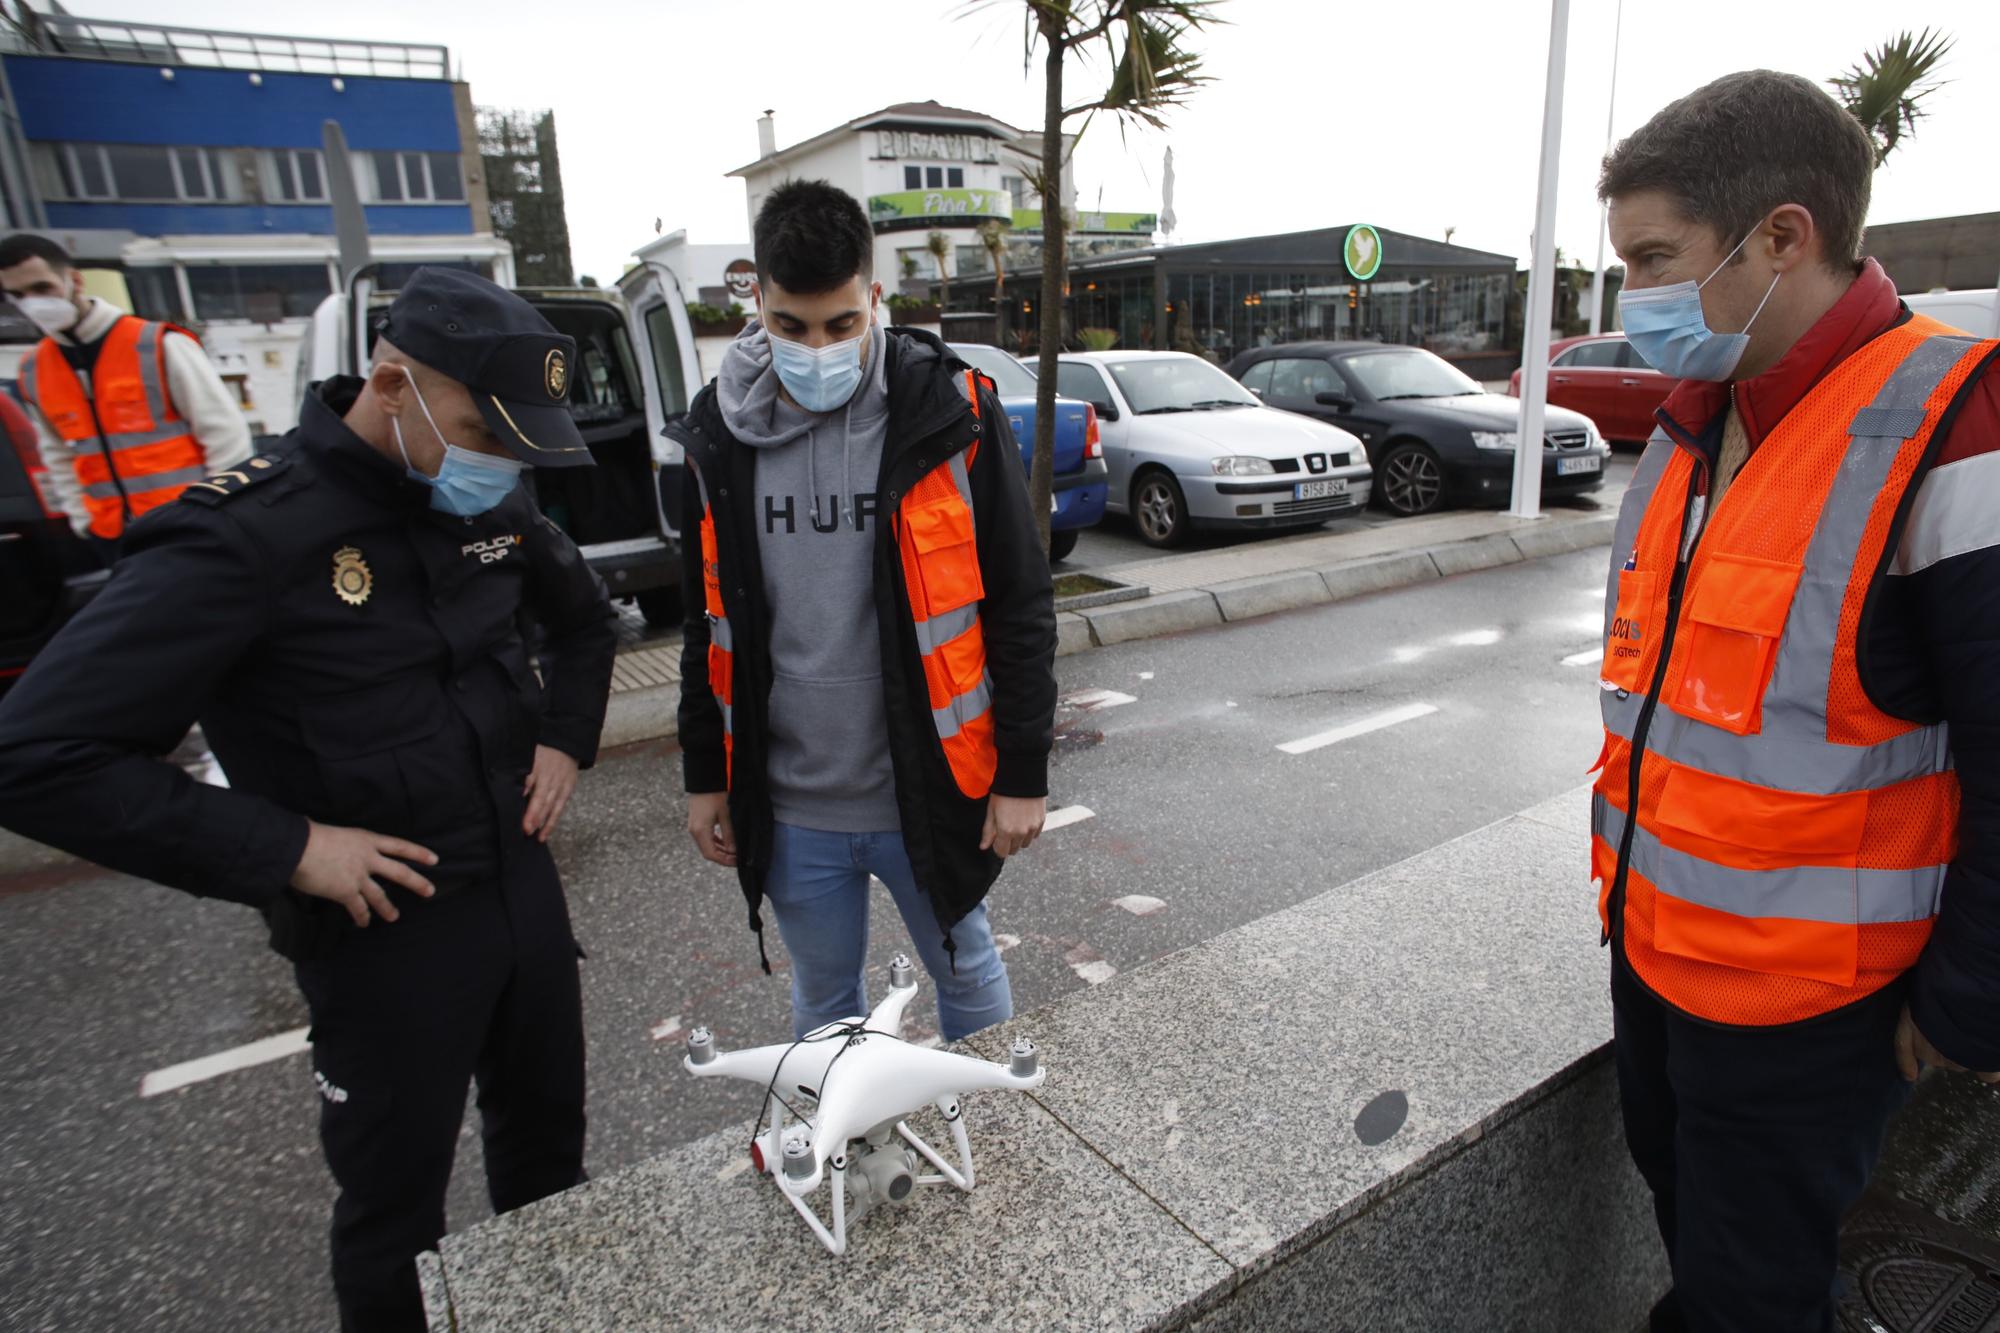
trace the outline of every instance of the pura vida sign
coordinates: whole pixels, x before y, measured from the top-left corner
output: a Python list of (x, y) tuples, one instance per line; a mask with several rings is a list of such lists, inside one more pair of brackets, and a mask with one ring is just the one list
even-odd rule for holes
[(1010, 194), (1000, 190), (933, 189), (899, 192), (874, 196), (867, 200), (871, 221), (879, 225), (928, 220), (975, 222), (989, 219), (1012, 220), (1012, 203)]
[(979, 164), (999, 163), (998, 142), (984, 135), (961, 133), (932, 133), (920, 131), (882, 130), (876, 132), (876, 160), (918, 159)]

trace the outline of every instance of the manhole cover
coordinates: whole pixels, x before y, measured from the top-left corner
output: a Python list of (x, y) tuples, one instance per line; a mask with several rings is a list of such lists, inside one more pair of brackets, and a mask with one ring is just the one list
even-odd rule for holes
[(1843, 1232), (1841, 1264), (1846, 1288), (1840, 1320), (1843, 1333), (2000, 1333), (2000, 1249), (1991, 1241), (1904, 1202), (1875, 1196), (1868, 1198)]

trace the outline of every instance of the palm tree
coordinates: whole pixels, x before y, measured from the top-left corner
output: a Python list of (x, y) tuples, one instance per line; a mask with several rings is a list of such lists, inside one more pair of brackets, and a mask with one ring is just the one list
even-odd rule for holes
[(1934, 74), (1955, 42), (1949, 35), (1928, 28), (1917, 34), (1905, 31), (1876, 50), (1865, 53), (1861, 62), (1828, 80), (1847, 110), (1859, 120), (1875, 143), (1877, 167), (1881, 166), (1905, 134), (1914, 133), (1917, 120), (1926, 110), (1918, 103), (1941, 85)]
[[(1100, 111), (1124, 123), (1164, 128), (1166, 112), (1182, 105), (1207, 78), (1200, 73), (1200, 55), (1184, 44), (1191, 33), (1220, 21), (1214, 10), (1222, 0), (976, 0), (971, 9), (990, 4), (1024, 2), (1024, 50), (1029, 59), (1040, 42), (1046, 78), (1041, 163), (1032, 185), (1042, 197), (1042, 269), (1036, 435), (1030, 482), (1031, 501), (1046, 550), (1048, 543), (1058, 353), (1062, 350), (1064, 301), (1067, 287), (1066, 220), (1062, 209), (1065, 124), (1081, 116), (1078, 139)], [(1065, 103), (1063, 87), (1064, 66), (1072, 53), (1086, 55), (1099, 48), (1111, 73), (1103, 91), (1083, 102)]]
[(995, 275), (995, 298), (998, 303), (1004, 296), (1006, 237), (1011, 224), (996, 218), (982, 223), (977, 229), (979, 239), (988, 252)]
[(952, 239), (944, 232), (934, 230), (926, 237), (926, 248), (936, 261), (940, 285), (940, 326), (942, 330), (942, 312), (949, 309), (949, 287), (950, 277), (948, 263), (952, 253)]

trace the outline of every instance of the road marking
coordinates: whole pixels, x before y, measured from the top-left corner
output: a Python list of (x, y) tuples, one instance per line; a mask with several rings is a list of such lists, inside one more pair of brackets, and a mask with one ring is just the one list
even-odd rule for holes
[(1149, 671), (1138, 673), (1138, 677), (1142, 682), (1154, 680), (1156, 673)]
[(1133, 894), (1113, 900), (1114, 905), (1136, 916), (1148, 916), (1164, 910), (1167, 904), (1162, 900), (1150, 896)]
[(1077, 805), (1057, 809), (1048, 813), (1046, 817), (1043, 830), (1045, 834), (1066, 827), (1086, 821), (1095, 817), (1095, 812), (1089, 808)]
[(1093, 689), (1074, 693), (1061, 699), (1061, 705), (1085, 711), (1096, 711), (1138, 702), (1135, 696), (1108, 689)]
[(1292, 755), (1301, 755), (1343, 741), (1439, 712), (1435, 706), (1424, 703), (1407, 705), (1355, 721), (1338, 728), (1277, 746), (1280, 751)]
[(212, 1055), (174, 1065), (143, 1075), (139, 1091), (140, 1098), (150, 1098), (242, 1069), (284, 1058), (309, 1049), (308, 1028), (302, 1027)]
[(1567, 656), (1561, 659), (1561, 664), (1567, 666), (1580, 666), (1594, 664), (1601, 662), (1603, 658), (1604, 648), (1601, 646)]
[(1489, 646), (1499, 643), (1502, 637), (1502, 631), (1494, 628), (1486, 628), (1462, 633), (1448, 637), (1445, 642), (1453, 646)]

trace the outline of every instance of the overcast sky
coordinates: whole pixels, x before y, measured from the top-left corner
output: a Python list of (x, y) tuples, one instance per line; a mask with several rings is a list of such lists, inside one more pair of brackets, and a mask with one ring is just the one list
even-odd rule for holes
[[(743, 184), (723, 174), (756, 156), (755, 118), (774, 107), (781, 148), (888, 103), (934, 99), (1039, 128), (1040, 62), (1024, 74), (1020, 0), (465, 0), (370, 0), (274, 5), (267, 0), (66, 0), (72, 13), (188, 26), (445, 44), (480, 105), (554, 108), (577, 271), (610, 280), (660, 221), (704, 244), (748, 240)], [(1103, 120), (1091, 128), (1076, 158), (1080, 202), (1119, 211), (1158, 211), (1162, 149), (1175, 147), (1177, 241), (1213, 240), (1364, 221), (1495, 251), (1525, 257), (1533, 218), (1549, 27), (1548, 0), (1223, 0), (1230, 24), (1196, 37), (1213, 81), (1162, 131), (1125, 135)], [(1919, 0), (1908, 9), (1857, 0), (1682, 0), (1672, 3), (1625, 3), (1614, 131), (1627, 134), (1672, 98), (1728, 71), (1765, 65), (1823, 81), (1905, 25), (1944, 27), (1958, 39), (1926, 119), (1876, 176), (1872, 223), (2000, 209), (2000, 5), (1987, 0)], [(1604, 147), (1617, 0), (1574, 0), (1569, 31), (1557, 243), (1588, 263), (1596, 247), (1595, 167)], [(1068, 85), (1082, 91), (1106, 71), (1072, 63)]]

